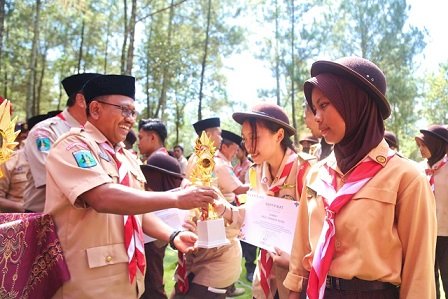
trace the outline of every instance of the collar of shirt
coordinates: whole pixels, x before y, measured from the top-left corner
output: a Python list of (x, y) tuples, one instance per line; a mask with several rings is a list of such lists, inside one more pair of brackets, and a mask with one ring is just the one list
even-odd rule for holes
[(446, 164), (447, 160), (448, 160), (448, 156), (446, 154), (442, 159), (437, 162), (431, 167), (426, 163), (426, 164), (428, 168), (433, 170), (437, 170)]
[(81, 124), (69, 113), (68, 108), (66, 108), (61, 112), (65, 120), (69, 125), (71, 127), (82, 127), (83, 125)]
[[(348, 171), (346, 175), (350, 173), (351, 171), (352, 170), (368, 157), (372, 160), (375, 161), (380, 164), (384, 167), (387, 163), (387, 158), (389, 154), (390, 149), (386, 141), (383, 139), (380, 143), (367, 154), (365, 158), (361, 159), (353, 168)], [(344, 177), (344, 176), (338, 167), (334, 153), (333, 151), (327, 158), (325, 161), (326, 161), (327, 165), (338, 173), (340, 177)]]
[(277, 181), (280, 177), (282, 173), (284, 167), (290, 155), (294, 154), (294, 152), (289, 148), (288, 147), (283, 158), (281, 162), (280, 166), (276, 175), (273, 179), (269, 170), (269, 166), (266, 161), (262, 163), (262, 170), (261, 175), (262, 173), (261, 179), (261, 183), (266, 185), (268, 187), (270, 186)]

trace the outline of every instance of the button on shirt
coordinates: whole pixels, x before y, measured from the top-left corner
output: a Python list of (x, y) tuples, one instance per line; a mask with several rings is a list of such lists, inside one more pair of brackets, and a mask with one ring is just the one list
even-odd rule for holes
[[(396, 155), (383, 164), (383, 168), (342, 208), (335, 218), (336, 233), (335, 238), (335, 253), (329, 271), (329, 275), (345, 279), (357, 278), (372, 281), (378, 280), (400, 286), (400, 298), (435, 298), (434, 277), (434, 255), (436, 236), (436, 223), (434, 197), (425, 176), (417, 170), (414, 164), (407, 160)], [(342, 176), (336, 164), (335, 155), (331, 154), (327, 159), (315, 165), (309, 172), (306, 182), (307, 189), (301, 196), (298, 219), (290, 262), (290, 270), (283, 284), (289, 289), (296, 292), (301, 291), (303, 280), (308, 278), (312, 263), (313, 251), (319, 238), (325, 216), (322, 197), (318, 195), (318, 170), (327, 161), (329, 166)], [(368, 154), (375, 162), (377, 157), (388, 157), (388, 144), (384, 140)], [(343, 184), (339, 178), (339, 187)]]
[(24, 200), (24, 208), (36, 212), (42, 212), (44, 208), (45, 200), (46, 169), (45, 168), (47, 158), (50, 150), (58, 138), (63, 134), (69, 131), (71, 127), (81, 127), (81, 124), (74, 118), (70, 114), (66, 108), (61, 112), (61, 116), (56, 116), (43, 121), (35, 125), (28, 134), (27, 141), (25, 145), (25, 155), (28, 162), (30, 171), (27, 172), (27, 182), (25, 187)]
[[(144, 290), (144, 277), (138, 270), (136, 280), (130, 283), (128, 271), (128, 258), (124, 243), (124, 229), (123, 216), (105, 213), (98, 213), (79, 198), (83, 193), (103, 184), (110, 183), (118, 183), (118, 170), (113, 158), (102, 148), (101, 144), (107, 142), (106, 137), (91, 124), (87, 123), (84, 129), (74, 128), (55, 143), (48, 157), (47, 164), (47, 199), (45, 205), (45, 212), (53, 216), (61, 243), (71, 276), (70, 280), (61, 287), (54, 298), (138, 298)], [(130, 186), (137, 189), (144, 190), (145, 180), (137, 161), (128, 150), (124, 150), (118, 157), (130, 172)]]

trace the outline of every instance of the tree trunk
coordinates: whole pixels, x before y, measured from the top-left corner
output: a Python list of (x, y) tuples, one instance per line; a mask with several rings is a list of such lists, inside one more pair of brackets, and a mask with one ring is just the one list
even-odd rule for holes
[[(295, 21), (295, 14), (294, 0), (291, 0), (291, 95), (292, 117), (292, 124), (294, 128), (297, 128), (296, 114), (295, 111), (295, 25), (294, 27)], [(294, 141), (295, 145), (297, 145), (299, 140), (297, 132), (297, 130), (294, 136)]]
[[(167, 100), (166, 97), (169, 84), (170, 80), (169, 67), (169, 63), (171, 58), (167, 52), (163, 57), (162, 76), (162, 87), (160, 96), (159, 100), (155, 114), (156, 118), (160, 113), (161, 117), (164, 113)], [(174, 13), (174, 0), (171, 0), (170, 10), (168, 24), (167, 48), (167, 49), (171, 49), (172, 29), (172, 25)]]
[(81, 37), (78, 56), (77, 72), (78, 74), (81, 73), (81, 64), (83, 57), (83, 48), (84, 40), (85, 26), (85, 22), (83, 17), (82, 21), (81, 34), (80, 39)]
[(275, 44), (276, 42), (275, 49), (275, 66), (276, 86), (276, 93), (277, 105), (279, 105), (279, 107), (281, 103), (280, 94), (280, 67), (279, 46), (279, 14), (278, 1), (276, 0), (275, 3)]
[(39, 82), (37, 86), (37, 110), (39, 114), (40, 112), (41, 94), (42, 90), (46, 67), (46, 57), (48, 49), (48, 44), (46, 41), (43, 53), (41, 55), (41, 70), (40, 75)]
[(205, 71), (208, 52), (209, 34), (211, 18), (211, 0), (209, 0), (208, 3), (207, 24), (206, 29), (206, 33), (204, 45), (204, 53), (201, 66), (201, 70), (200, 85), (199, 94), (198, 115), (198, 120), (202, 120), (202, 111), (203, 91), (204, 77)]
[(137, 0), (132, 0), (131, 16), (130, 20), (129, 29), (129, 44), (127, 52), (126, 73), (124, 74), (131, 75), (132, 73), (133, 64), (134, 48), (135, 31), (136, 21)]
[(104, 74), (107, 74), (107, 71), (108, 55), (109, 37), (110, 35), (110, 19), (112, 16), (110, 15), (107, 22), (107, 27), (106, 40), (105, 45), (104, 62), (104, 66), (103, 68)]
[(121, 59), (121, 74), (125, 74), (126, 70), (126, 53), (128, 34), (129, 36), (128, 28), (127, 9), (127, 0), (123, 0), (124, 4), (124, 35), (122, 48)]
[(28, 118), (37, 114), (38, 112), (36, 109), (35, 86), (36, 71), (37, 53), (37, 46), (39, 38), (39, 24), (40, 14), (41, 0), (36, 0), (35, 12), (33, 28), (33, 38), (31, 52), (31, 56), (29, 66), (29, 73), (27, 94), (26, 101), (26, 117)]

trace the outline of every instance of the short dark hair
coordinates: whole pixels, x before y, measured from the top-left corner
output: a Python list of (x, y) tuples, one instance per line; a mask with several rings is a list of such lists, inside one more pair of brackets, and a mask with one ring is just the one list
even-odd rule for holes
[(160, 119), (143, 119), (139, 121), (138, 128), (140, 130), (147, 131), (145, 132), (153, 131), (157, 133), (163, 143), (164, 143), (166, 138), (167, 138), (167, 131), (166, 127)]

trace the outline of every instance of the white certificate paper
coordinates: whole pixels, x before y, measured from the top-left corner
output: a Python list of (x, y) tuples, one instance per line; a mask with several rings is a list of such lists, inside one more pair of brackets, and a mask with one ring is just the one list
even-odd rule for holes
[(299, 203), (296, 201), (280, 198), (263, 195), (252, 192), (247, 192), (247, 201), (245, 205), (245, 219), (241, 229), (240, 240), (270, 251), (274, 251), (274, 246), (290, 254), (298, 215), (298, 209)]
[[(184, 230), (182, 226), (185, 220), (185, 219), (189, 212), (188, 210), (183, 210), (174, 208), (170, 208), (170, 209), (161, 210), (153, 212), (151, 213), (154, 215), (158, 217), (164, 222), (172, 228), (176, 230)], [(144, 243), (155, 241), (156, 239), (153, 238), (145, 234), (144, 235)]]

